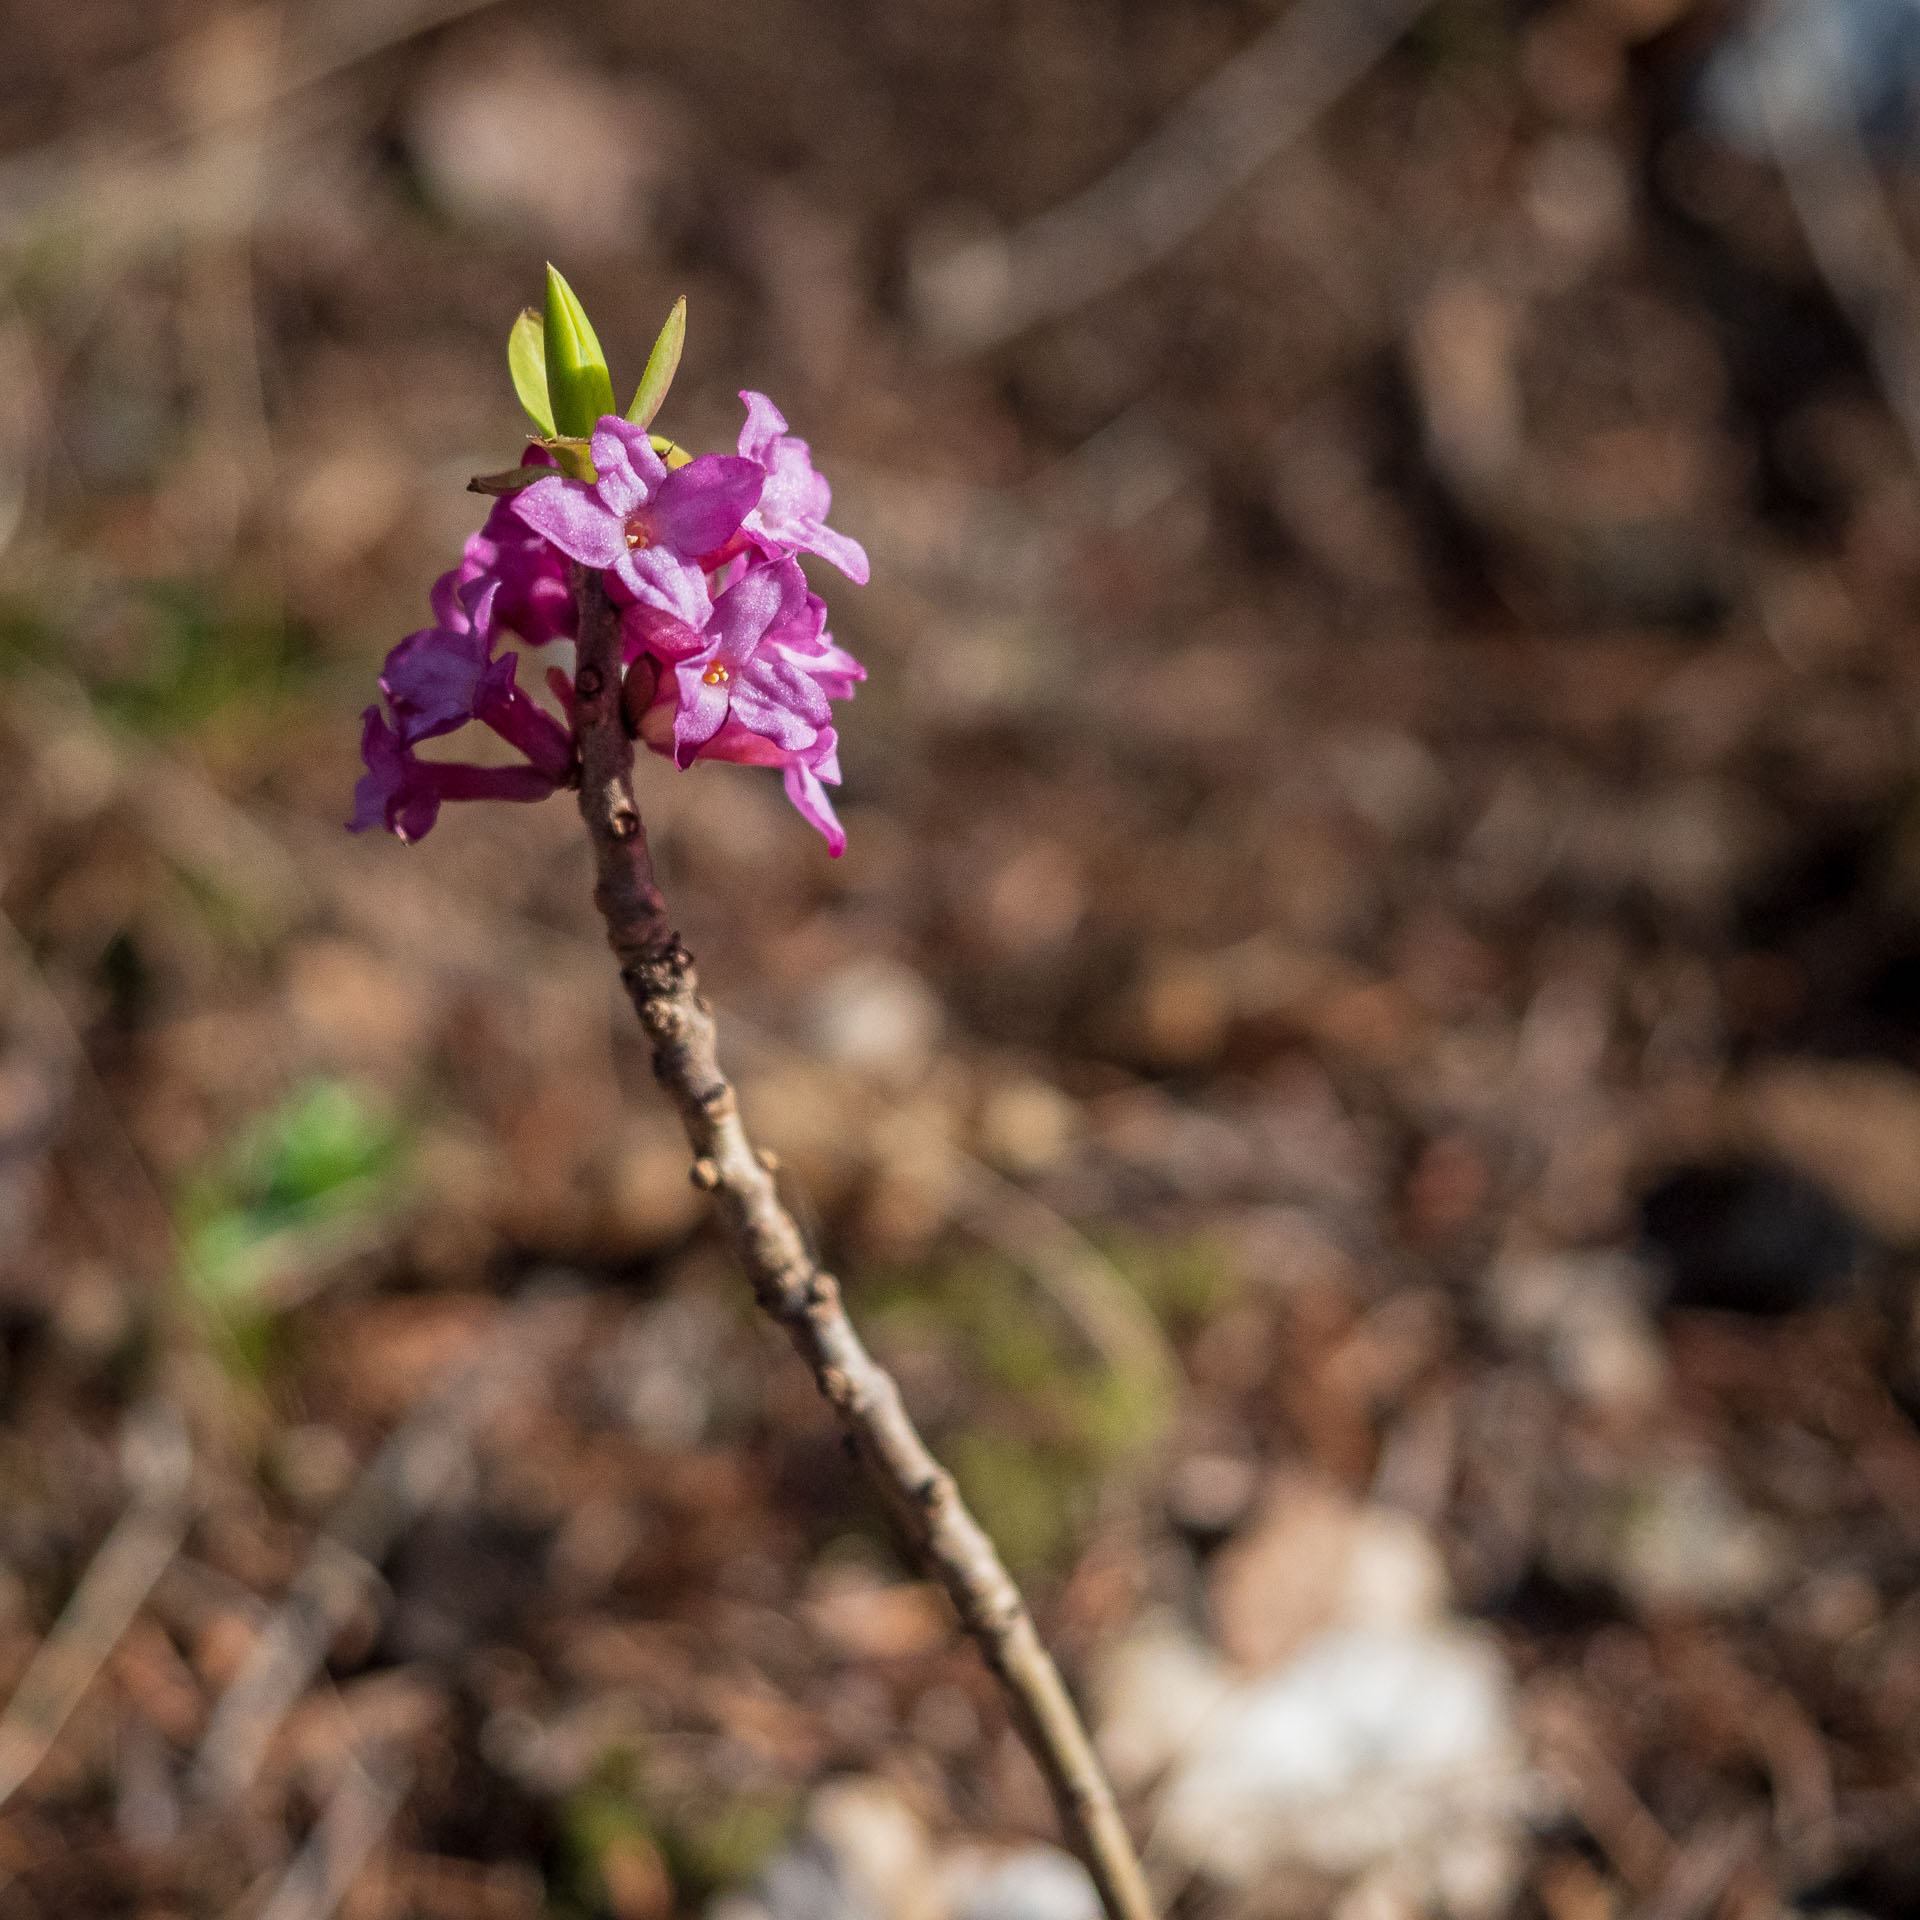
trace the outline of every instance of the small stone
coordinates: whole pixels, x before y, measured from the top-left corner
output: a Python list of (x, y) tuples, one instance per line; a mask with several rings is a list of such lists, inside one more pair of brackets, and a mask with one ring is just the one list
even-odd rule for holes
[(1393, 1859), (1440, 1887), (1440, 1865), (1470, 1841), (1517, 1864), (1513, 1835), (1530, 1793), (1513, 1716), (1511, 1678), (1495, 1643), (1483, 1633), (1455, 1625), (1335, 1630), (1311, 1641), (1283, 1668), (1237, 1690), (1213, 1712), (1163, 1797), (1156, 1832), (1169, 1856), (1232, 1887), (1249, 1887), (1292, 1867), (1345, 1877)]
[(1664, 1398), (1669, 1371), (1665, 1350), (1649, 1311), (1658, 1286), (1656, 1277), (1631, 1256), (1605, 1251), (1546, 1254), (1509, 1258), (1496, 1264), (1486, 1279), (1493, 1318), (1502, 1335), (1518, 1349), (1540, 1351), (1557, 1383), (1571, 1396), (1600, 1411), (1630, 1418), (1648, 1412)]
[(1183, 1531), (1204, 1539), (1229, 1535), (1243, 1521), (1259, 1489), (1259, 1467), (1245, 1456), (1219, 1453), (1197, 1453), (1178, 1463), (1170, 1477), (1167, 1496), (1168, 1517)]
[(878, 1778), (857, 1775), (830, 1781), (811, 1796), (806, 1821), (808, 1833), (824, 1844), (834, 1861), (837, 1879), (863, 1906), (887, 1920), (935, 1920), (939, 1910), (932, 1890), (933, 1852), (925, 1825), (894, 1788)]
[(937, 1589), (928, 1583), (885, 1583), (864, 1566), (843, 1565), (822, 1569), (810, 1579), (803, 1615), (816, 1632), (849, 1657), (866, 1660), (890, 1660), (928, 1654), (948, 1644), (953, 1636), (953, 1615)]
[(982, 1850), (960, 1849), (942, 1865), (951, 1920), (1101, 1920), (1102, 1908), (1091, 1880), (1082, 1864), (1058, 1848), (1037, 1844), (999, 1856)]
[(1080, 1128), (1080, 1112), (1075, 1102), (1059, 1090), (1037, 1077), (1023, 1075), (1000, 1083), (988, 1093), (982, 1105), (977, 1128), (981, 1152), (988, 1161), (1016, 1178), (1031, 1178), (1050, 1172), (1066, 1157)]

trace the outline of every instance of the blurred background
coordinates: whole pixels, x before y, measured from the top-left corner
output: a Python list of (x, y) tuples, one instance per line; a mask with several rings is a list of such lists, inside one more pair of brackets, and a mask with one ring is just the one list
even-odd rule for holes
[(1171, 1910), (1194, 1920), (1721, 1920), (1920, 1909), (1920, 466), (1920, 10), (1908, 1), (1134, 0), (499, 0), (11, 0), (0, 79), (0, 1916), (1090, 1920), (1091, 1900), (979, 1661), (901, 1558), (806, 1379), (729, 1270), (607, 960), (573, 807), (453, 807), (420, 847), (342, 832), (375, 674), (521, 444), (502, 348), (548, 257), (573, 280), (629, 386), (673, 297), (689, 296), (688, 355), (661, 426), (694, 448), (731, 448), (742, 385), (766, 389), (813, 446), (874, 583), (817, 582), (871, 678), (841, 724), (849, 852), (835, 864), (763, 772), (644, 766), (641, 804), (754, 1125), (872, 1340), (1013, 1562), (1084, 1701)]

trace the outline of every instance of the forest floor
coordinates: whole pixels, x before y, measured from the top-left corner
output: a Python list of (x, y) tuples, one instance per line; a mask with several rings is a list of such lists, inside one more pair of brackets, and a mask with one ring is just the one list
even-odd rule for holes
[[(464, 480), (516, 457), (503, 339), (553, 257), (631, 378), (674, 296), (690, 299), (688, 356), (662, 425), (693, 448), (731, 448), (741, 386), (767, 390), (811, 444), (874, 582), (819, 584), (869, 679), (841, 724), (847, 854), (837, 863), (755, 769), (643, 767), (642, 810), (754, 1126), (877, 1350), (1014, 1564), (1097, 1727), (1161, 1889), (1180, 1915), (1755, 1920), (1789, 1907), (1906, 1916), (1920, 1899), (1920, 475), (1895, 397), (1912, 319), (1901, 181), (1846, 141), (1769, 154), (1725, 8), (1679, 0), (1444, 0), (1235, 185), (1174, 164), (1185, 226), (1080, 286), (1067, 245), (1018, 239), (1167, 127), (1275, 127), (1316, 68), (1264, 0), (974, 0), (283, 8), (16, 1), (0, 81), (0, 980), (0, 1916), (615, 1916), (1083, 1917), (1042, 1789), (974, 1652), (900, 1556), (805, 1377), (729, 1269), (608, 962), (572, 807), (452, 807), (419, 847), (341, 832), (378, 665), (481, 513)], [(1244, 125), (1212, 75), (1268, 89)]]

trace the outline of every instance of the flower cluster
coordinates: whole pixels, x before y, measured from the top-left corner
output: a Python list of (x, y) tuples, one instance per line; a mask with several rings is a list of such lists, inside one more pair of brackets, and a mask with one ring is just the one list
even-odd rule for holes
[[(517, 470), (486, 484), (504, 489), (482, 529), (432, 591), (434, 625), (408, 636), (388, 656), (380, 683), (386, 706), (366, 711), (352, 829), (383, 826), (409, 842), (428, 832), (445, 800), (541, 798), (577, 777), (572, 729), (519, 687), (517, 653), (495, 651), (502, 633), (539, 648), (577, 632), (568, 563), (599, 572), (622, 620), (625, 710), (643, 742), (684, 768), (705, 757), (780, 768), (790, 800), (839, 855), (846, 842), (825, 788), (841, 779), (829, 702), (849, 697), (865, 669), (827, 634), (825, 603), (810, 590), (796, 556), (817, 554), (862, 584), (870, 571), (860, 544), (826, 526), (831, 490), (767, 397), (744, 391), (745, 418), (735, 454), (691, 457), (647, 430), (678, 356), (677, 307), (627, 419), (604, 410), (587, 420), (577, 393), (586, 363), (588, 405), (610, 392), (592, 334), (565, 284), (550, 269), (543, 366), (521, 351), (525, 315), (509, 351), (517, 387), (543, 433)], [(516, 762), (486, 766), (419, 757), (418, 745), (477, 720), (516, 750)], [(558, 667), (546, 679), (562, 711), (572, 715), (572, 679)]]

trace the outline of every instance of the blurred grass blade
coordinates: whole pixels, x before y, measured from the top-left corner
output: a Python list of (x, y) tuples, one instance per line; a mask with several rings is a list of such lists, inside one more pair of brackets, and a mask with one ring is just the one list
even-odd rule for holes
[(553, 435), (555, 427), (548, 389), (545, 347), (545, 323), (540, 312), (530, 307), (523, 310), (514, 323), (508, 341), (508, 361), (514, 388), (523, 408), (544, 435)]
[(599, 418), (614, 411), (611, 381), (602, 348), (583, 307), (562, 275), (550, 263), (547, 268), (544, 330), (544, 356), (547, 394), (556, 430), (566, 436), (589, 437)]
[(627, 414), (628, 421), (643, 427), (649, 426), (665, 399), (681, 359), (686, 333), (686, 299), (683, 294), (676, 301), (653, 346), (637, 392)]

